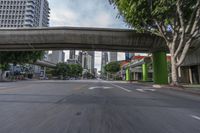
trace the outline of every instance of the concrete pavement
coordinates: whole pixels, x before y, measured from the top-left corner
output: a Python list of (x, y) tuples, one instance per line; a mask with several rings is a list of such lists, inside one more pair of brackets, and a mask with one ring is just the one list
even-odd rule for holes
[(82, 80), (84, 81), (32, 81), (9, 83), (0, 83), (0, 133), (200, 133), (200, 98), (199, 96), (177, 91), (166, 89), (159, 89), (139, 84), (121, 83), (102, 81), (98, 80), (90, 81)]

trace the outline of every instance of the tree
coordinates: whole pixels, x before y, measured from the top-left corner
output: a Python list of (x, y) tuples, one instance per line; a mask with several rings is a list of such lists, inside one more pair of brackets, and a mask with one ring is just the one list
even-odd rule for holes
[(83, 69), (81, 65), (77, 64), (70, 64), (62, 63), (58, 63), (56, 66), (56, 67), (55, 71), (56, 75), (62, 75), (64, 77), (68, 76), (72, 77), (76, 77), (81, 76)]
[(24, 51), (10, 52), (4, 51), (6, 52), (0, 52), (0, 64), (3, 65), (10, 63), (17, 64), (29, 63), (33, 63), (40, 59), (42, 59), (44, 56), (44, 51)]
[(111, 62), (105, 66), (105, 71), (109, 73), (113, 73), (112, 74), (119, 72), (117, 71), (120, 71), (120, 66), (119, 62)]
[(133, 27), (136, 31), (143, 32), (150, 32), (157, 35), (163, 37), (168, 47), (171, 55), (172, 75), (172, 85), (178, 85), (178, 81), (177, 70), (183, 62), (189, 49), (192, 45), (194, 41), (199, 38), (200, 22), (200, 0), (109, 0), (111, 4), (118, 8), (120, 14), (128, 24), (129, 26)]
[[(4, 70), (3, 71), (8, 69), (9, 67), (9, 63), (13, 63), (14, 65), (18, 64), (29, 63), (33, 63), (40, 59), (42, 59), (44, 56), (44, 51), (17, 51), (18, 52), (8, 51), (10, 52), (6, 51), (2, 52), (4, 51), (0, 52), (0, 69)], [(1, 73), (0, 76), (2, 76)]]
[(71, 76), (70, 74), (71, 77), (76, 77), (81, 76), (83, 69), (81, 65), (77, 64), (69, 64)]
[(70, 66), (68, 64), (64, 63), (58, 63), (56, 66), (56, 67), (55, 71), (56, 75), (60, 75), (64, 77), (68, 76), (70, 73)]

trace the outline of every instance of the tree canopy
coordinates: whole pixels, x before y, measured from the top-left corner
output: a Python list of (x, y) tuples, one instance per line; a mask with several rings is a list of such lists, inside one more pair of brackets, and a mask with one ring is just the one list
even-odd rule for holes
[[(148, 31), (155, 33), (163, 37), (166, 33), (166, 32), (171, 33), (173, 33), (180, 28), (184, 28), (181, 26), (187, 27), (186, 33), (190, 34), (193, 27), (194, 28), (200, 28), (198, 27), (200, 26), (196, 27), (198, 23), (193, 23), (196, 22), (194, 21), (199, 19), (199, 0), (109, 0), (111, 3), (117, 7), (119, 11), (121, 16), (123, 16), (124, 19), (127, 24), (132, 27), (136, 30), (141, 32)], [(169, 39), (171, 38), (167, 38), (165, 39)]]
[(77, 64), (69, 64), (63, 63), (59, 63), (56, 65), (55, 74), (58, 75), (62, 75), (64, 77), (68, 76), (71, 77), (76, 77), (81, 76), (83, 69), (81, 65)]
[(68, 76), (75, 77), (81, 76), (83, 69), (81, 65), (77, 64), (69, 64), (70, 70), (70, 75)]
[(119, 71), (120, 71), (120, 66), (119, 62), (112, 62), (108, 63), (105, 67), (105, 71), (111, 73), (115, 73)]
[(17, 52), (9, 51), (10, 52), (4, 51), (6, 52), (2, 51), (4, 52), (0, 52), (0, 64), (5, 64), (12, 63), (16, 64), (29, 63), (33, 63), (40, 59), (42, 59), (44, 56), (44, 51), (18, 51)]
[(172, 66), (172, 79), (175, 84), (177, 83), (177, 69), (183, 62), (186, 56), (188, 51), (192, 45), (194, 41), (200, 37), (199, 30), (200, 32), (200, 0), (109, 0), (111, 4), (113, 4), (119, 11), (119, 16), (122, 16), (127, 24), (134, 29), (139, 32), (149, 32), (157, 35), (162, 37), (166, 41), (166, 45), (168, 46), (171, 56)]

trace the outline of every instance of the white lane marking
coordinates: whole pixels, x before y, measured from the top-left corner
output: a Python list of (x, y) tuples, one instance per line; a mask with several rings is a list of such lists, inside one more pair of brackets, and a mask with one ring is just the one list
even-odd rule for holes
[(160, 85), (153, 85), (154, 88), (162, 88), (162, 86)]
[(138, 91), (143, 92), (148, 91), (152, 91), (153, 92), (157, 90), (155, 89), (135, 89)]
[(195, 115), (191, 115), (191, 117), (197, 120), (200, 120), (200, 117), (199, 117)]
[(100, 89), (111, 89), (112, 87), (99, 86), (95, 86), (97, 87), (92, 87), (88, 88), (89, 90)]
[(146, 92), (142, 89), (135, 89), (140, 92)]
[(131, 92), (131, 90), (129, 90), (120, 86), (110, 83), (110, 84), (123, 90), (127, 92)]

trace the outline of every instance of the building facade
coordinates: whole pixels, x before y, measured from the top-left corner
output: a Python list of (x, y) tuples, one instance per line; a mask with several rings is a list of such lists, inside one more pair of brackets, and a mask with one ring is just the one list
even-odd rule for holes
[(94, 70), (95, 64), (95, 52), (93, 51), (87, 51), (87, 52), (91, 57), (91, 71), (94, 75), (95, 74)]
[(112, 62), (117, 61), (118, 53), (116, 52), (109, 52), (109, 62)]
[(106, 64), (107, 64), (109, 60), (108, 59), (108, 52), (102, 52), (101, 65), (101, 76), (103, 77), (107, 76), (105, 74), (105, 69), (104, 68)]
[(63, 63), (65, 60), (65, 53), (62, 51), (52, 51), (51, 55), (50, 53), (49, 56), (48, 60), (53, 63), (57, 64), (58, 63)]
[(48, 27), (49, 25), (49, 15), (50, 11), (49, 4), (47, 0), (0, 0), (0, 28), (11, 28), (30, 27)]
[[(50, 11), (49, 4), (47, 0), (0, 0), (0, 28), (18, 28), (37, 27), (48, 27), (49, 25), (49, 17)], [(44, 68), (36, 65), (30, 65), (33, 71), (35, 76), (40, 76), (40, 75)], [(46, 59), (44, 56), (44, 60)]]
[(125, 60), (130, 60), (134, 57), (134, 53), (132, 53), (126, 52), (125, 55)]
[(74, 50), (70, 50), (69, 53), (69, 59), (70, 59), (74, 60), (76, 55), (76, 51)]
[(200, 84), (200, 53), (199, 55), (200, 51), (200, 47), (197, 47), (197, 48), (191, 51), (189, 51), (183, 63), (179, 69), (178, 70), (178, 74), (179, 80), (180, 82), (188, 84), (188, 83), (193, 84)]

